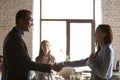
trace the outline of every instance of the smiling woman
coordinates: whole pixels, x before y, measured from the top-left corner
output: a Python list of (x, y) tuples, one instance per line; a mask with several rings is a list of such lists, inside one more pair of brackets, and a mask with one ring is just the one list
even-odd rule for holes
[[(51, 53), (50, 45), (49, 41), (45, 40), (43, 40), (40, 45), (40, 49), (39, 54), (36, 58), (36, 62), (39, 63), (50, 64), (54, 64), (55, 62), (55, 58)], [(55, 80), (55, 76), (53, 71), (51, 71), (51, 73), (40, 72), (36, 71), (36, 75), (35, 76), (36, 80)]]

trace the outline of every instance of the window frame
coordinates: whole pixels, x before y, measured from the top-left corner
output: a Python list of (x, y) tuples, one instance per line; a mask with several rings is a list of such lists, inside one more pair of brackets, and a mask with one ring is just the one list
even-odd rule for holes
[(91, 25), (92, 29), (91, 27), (92, 30), (91, 33), (92, 31), (91, 36), (91, 40), (92, 38), (91, 43), (91, 52), (95, 51), (95, 46), (94, 42), (95, 42), (94, 38), (95, 24), (95, 0), (93, 0), (93, 19), (43, 19), (42, 16), (42, 0), (40, 0), (40, 42), (41, 42), (42, 36), (41, 35), (42, 35), (41, 31), (42, 33), (41, 29), (42, 30), (41, 26), (43, 25), (41, 25), (42, 21), (65, 21), (66, 23), (66, 38), (67, 36), (66, 41), (66, 55), (70, 55), (70, 23), (91, 23), (92, 27)]

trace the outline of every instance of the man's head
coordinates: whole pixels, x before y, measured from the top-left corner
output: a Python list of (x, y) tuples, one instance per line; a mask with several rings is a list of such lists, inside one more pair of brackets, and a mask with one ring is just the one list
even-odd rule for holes
[(20, 28), (21, 30), (25, 31), (29, 31), (29, 30), (31, 26), (32, 28), (33, 24), (32, 12), (28, 10), (22, 9), (23, 10), (19, 10), (16, 15), (16, 26)]

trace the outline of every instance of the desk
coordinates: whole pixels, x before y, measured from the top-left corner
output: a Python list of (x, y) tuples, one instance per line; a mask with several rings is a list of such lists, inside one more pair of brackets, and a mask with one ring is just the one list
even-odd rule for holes
[(91, 74), (92, 73), (87, 73), (83, 72), (81, 76), (81, 79), (79, 80), (90, 80)]
[(79, 72), (81, 73), (76, 72), (75, 74), (70, 75), (70, 79), (65, 79), (68, 80), (90, 80), (91, 74), (92, 73), (88, 73), (82, 72), (83, 73)]
[(120, 80), (120, 72), (113, 72), (113, 74), (111, 80)]

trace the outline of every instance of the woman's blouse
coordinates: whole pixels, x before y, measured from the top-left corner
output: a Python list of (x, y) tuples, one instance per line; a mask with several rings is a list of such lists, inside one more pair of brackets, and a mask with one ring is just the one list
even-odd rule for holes
[[(55, 80), (55, 76), (54, 75), (51, 71), (51, 73), (40, 72), (36, 71), (35, 74), (36, 72), (35, 78), (36, 76), (36, 80)], [(43, 63), (48, 64), (49, 62), (54, 63), (55, 61), (55, 59), (52, 55), (50, 60), (49, 58), (48, 60), (48, 57), (44, 56), (42, 60), (42, 62), (40, 62), (40, 60), (38, 58), (36, 62), (38, 63)]]
[(100, 50), (95, 58), (91, 60), (89, 58), (86, 64), (87, 65), (92, 69), (92, 73), (91, 71), (92, 75), (92, 79), (93, 78), (92, 80), (96, 80), (95, 78), (100, 77), (98, 78), (105, 79), (109, 80), (111, 78), (112, 74), (114, 59), (114, 54), (113, 49), (111, 45), (107, 45), (103, 48), (100, 49), (102, 50)]
[(74, 67), (89, 66), (90, 67), (92, 71), (91, 72), (91, 76), (92, 74), (91, 79), (92, 80), (98, 80), (96, 78), (106, 79), (109, 80), (111, 78), (112, 74), (113, 66), (114, 58), (114, 54), (112, 46), (109, 44), (110, 45), (106, 45), (105, 47), (100, 50), (95, 58), (90, 60), (89, 58), (84, 59), (75, 61), (63, 62), (60, 64), (63, 65), (65, 67)]

